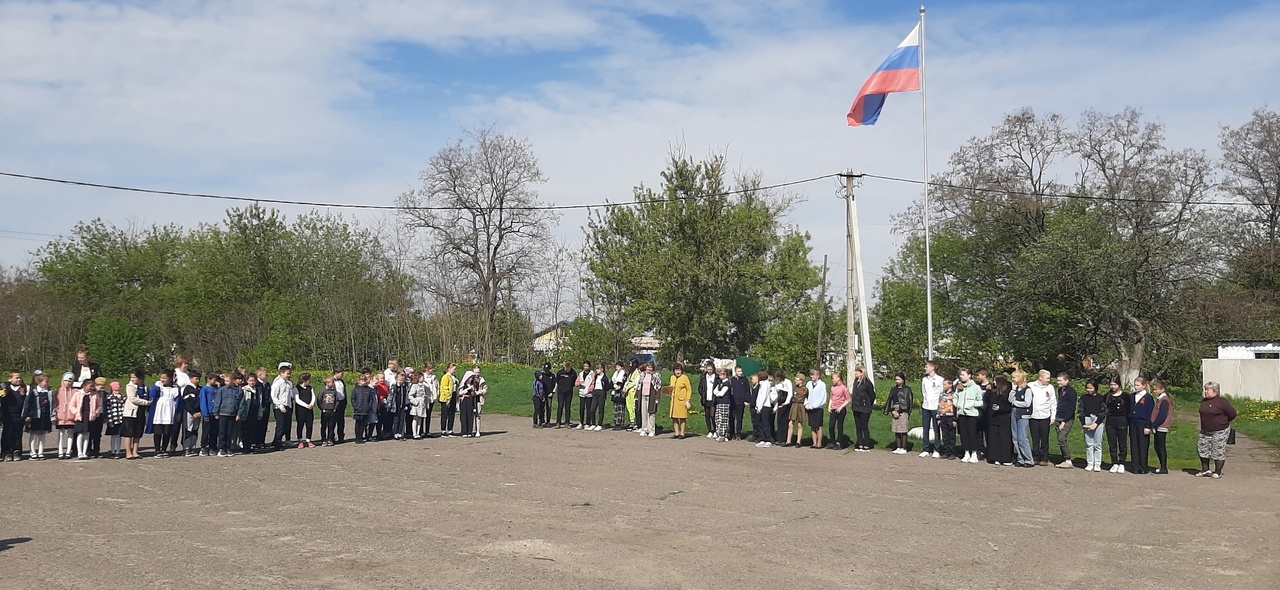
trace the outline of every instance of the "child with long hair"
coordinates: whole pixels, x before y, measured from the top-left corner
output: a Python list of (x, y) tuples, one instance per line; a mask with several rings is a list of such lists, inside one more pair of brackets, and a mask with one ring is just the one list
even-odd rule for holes
[(1168, 395), (1165, 384), (1157, 379), (1151, 383), (1151, 389), (1156, 396), (1154, 416), (1151, 422), (1153, 431), (1155, 452), (1160, 464), (1159, 469), (1151, 473), (1158, 474), (1168, 474), (1168, 460), (1167, 437), (1172, 424), (1174, 405), (1172, 398)]
[[(791, 403), (788, 410), (788, 420), (786, 437), (781, 446), (800, 448), (807, 416), (804, 405), (808, 395), (808, 391), (803, 374), (797, 373), (792, 385)], [(794, 433), (794, 446), (791, 440)]]
[(22, 413), (23, 420), (30, 436), (30, 459), (35, 460), (45, 460), (44, 451), (47, 434), (52, 430), (53, 422), (52, 414), (56, 409), (56, 401), (54, 393), (48, 387), (49, 379), (48, 375), (42, 374), (36, 376), (33, 381), (34, 386), (31, 392), (26, 398)]
[(74, 405), (74, 396), (79, 390), (72, 385), (76, 377), (69, 372), (63, 375), (61, 384), (57, 393), (56, 428), (58, 435), (58, 459), (70, 459), (75, 449), (74, 438), (74, 429), (77, 421), (78, 407)]
[(910, 414), (912, 410), (914, 394), (910, 386), (906, 384), (906, 374), (899, 371), (895, 376), (895, 385), (889, 392), (883, 412), (892, 416), (892, 424), (891, 429), (895, 437), (895, 448), (892, 452), (896, 454), (906, 454), (908, 446), (908, 434), (910, 427)]
[(105, 432), (110, 438), (110, 459), (122, 459), (122, 434), (124, 419), (124, 412), (127, 399), (121, 389), (121, 384), (117, 382), (111, 382), (109, 391), (104, 398)]

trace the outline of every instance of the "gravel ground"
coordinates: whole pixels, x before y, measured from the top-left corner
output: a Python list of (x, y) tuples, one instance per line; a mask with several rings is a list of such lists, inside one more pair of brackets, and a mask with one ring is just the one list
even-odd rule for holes
[(1214, 482), (1185, 475), (1137, 476), (1041, 468), (1021, 470), (888, 454), (757, 448), (747, 443), (642, 438), (630, 433), (533, 430), (524, 418), (485, 416), (483, 438), (376, 443), (223, 458), (21, 462), (0, 464), (5, 500), (0, 507), (0, 588), (708, 588), (1024, 588), (1033, 586), (1144, 588), (1276, 588), (1280, 573), (1277, 506), (1280, 478), (1274, 449), (1244, 442), (1231, 450), (1227, 477)]

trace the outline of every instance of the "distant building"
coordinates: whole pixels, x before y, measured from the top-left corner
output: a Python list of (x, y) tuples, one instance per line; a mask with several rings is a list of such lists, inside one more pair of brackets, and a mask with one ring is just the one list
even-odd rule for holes
[(1280, 341), (1236, 341), (1220, 341), (1216, 359), (1202, 359), (1202, 373), (1204, 381), (1220, 383), (1223, 395), (1271, 401), (1280, 401)]
[(535, 334), (532, 343), (532, 349), (536, 352), (546, 354), (552, 354), (562, 346), (568, 334), (568, 330), (573, 322), (562, 320), (540, 331)]

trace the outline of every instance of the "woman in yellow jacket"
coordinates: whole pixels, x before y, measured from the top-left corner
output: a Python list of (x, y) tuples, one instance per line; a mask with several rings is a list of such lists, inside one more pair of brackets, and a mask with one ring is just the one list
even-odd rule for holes
[(441, 376), (438, 401), (440, 405), (440, 425), (441, 437), (453, 437), (454, 420), (459, 402), (454, 395), (459, 384), (455, 375), (457, 363), (449, 363), (445, 375)]
[(691, 405), (692, 389), (688, 376), (683, 374), (682, 365), (676, 364), (673, 370), (673, 374), (670, 380), (671, 398), (671, 409), (670, 414), (675, 432), (674, 438), (681, 439), (686, 438), (686, 423)]

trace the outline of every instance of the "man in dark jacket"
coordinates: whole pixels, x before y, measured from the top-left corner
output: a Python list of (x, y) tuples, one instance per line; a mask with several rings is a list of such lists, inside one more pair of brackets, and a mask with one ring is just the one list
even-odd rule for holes
[(565, 363), (562, 370), (556, 374), (556, 384), (555, 389), (557, 401), (556, 418), (556, 428), (572, 427), (571, 416), (572, 397), (577, 379), (577, 374), (573, 369), (570, 363)]
[(744, 376), (742, 366), (737, 366), (734, 370), (734, 376), (730, 378), (730, 395), (732, 399), (728, 440), (745, 440), (743, 429), (744, 415), (751, 406), (753, 401), (750, 381)]

